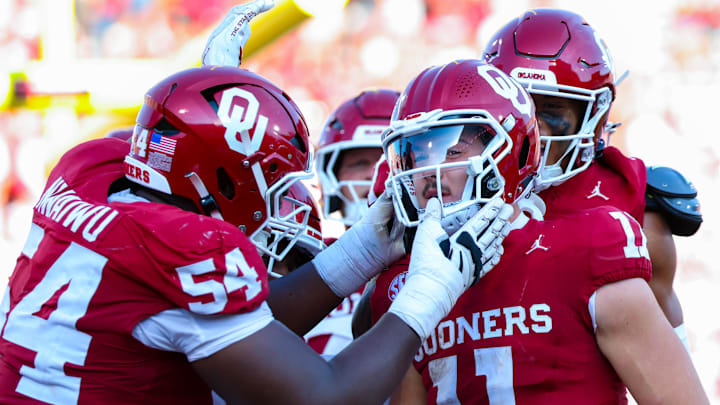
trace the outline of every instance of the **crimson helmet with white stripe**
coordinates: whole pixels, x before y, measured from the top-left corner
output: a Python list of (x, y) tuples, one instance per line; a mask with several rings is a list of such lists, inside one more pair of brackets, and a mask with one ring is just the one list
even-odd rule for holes
[(311, 153), (306, 123), (299, 109), (286, 93), (259, 75), (233, 67), (200, 67), (179, 72), (159, 82), (146, 93), (133, 134), (131, 151), (125, 159), (126, 177), (136, 183), (165, 194), (183, 197), (191, 202), (200, 213), (224, 220), (237, 226), (255, 241), (261, 251), (280, 260), (279, 252), (266, 250), (262, 243), (257, 243), (258, 238), (266, 241), (273, 230), (279, 230), (293, 242), (304, 233), (311, 206), (300, 209), (304, 216), (295, 210), (284, 215), (281, 209), (284, 197), (294, 182), (311, 177)]
[[(316, 170), (320, 182), (323, 200), (323, 213), (326, 218), (339, 220), (348, 226), (359, 220), (367, 208), (367, 198), (364, 190), (371, 187), (370, 172), (367, 179), (344, 180), (338, 179), (337, 172), (343, 158), (343, 153), (352, 149), (373, 148), (381, 149), (381, 134), (387, 128), (399, 92), (387, 89), (365, 90), (358, 95), (342, 103), (331, 115), (324, 127), (317, 148)], [(333, 214), (342, 209), (342, 215)], [(347, 195), (342, 193), (346, 190)]]

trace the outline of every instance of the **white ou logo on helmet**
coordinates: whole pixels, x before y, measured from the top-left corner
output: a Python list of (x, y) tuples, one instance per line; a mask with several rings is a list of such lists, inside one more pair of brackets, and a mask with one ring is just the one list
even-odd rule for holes
[[(226, 130), (224, 136), (228, 144), (231, 149), (246, 156), (248, 156), (259, 150), (261, 144), (264, 136), (268, 121), (267, 117), (262, 115), (258, 115), (259, 103), (256, 97), (251, 92), (238, 88), (230, 88), (223, 92), (222, 97), (217, 114), (219, 118)], [(247, 108), (233, 103), (235, 96), (248, 102)], [(248, 130), (252, 128), (255, 124), (257, 118), (257, 125), (254, 131), (254, 136), (251, 140)], [(238, 133), (240, 136), (238, 140)]]
[(511, 79), (501, 71), (490, 65), (479, 65), (477, 68), (478, 74), (487, 81), (497, 94), (511, 101), (514, 107), (523, 114), (528, 115), (531, 113), (531, 105), (529, 97), (525, 91), (518, 83)]

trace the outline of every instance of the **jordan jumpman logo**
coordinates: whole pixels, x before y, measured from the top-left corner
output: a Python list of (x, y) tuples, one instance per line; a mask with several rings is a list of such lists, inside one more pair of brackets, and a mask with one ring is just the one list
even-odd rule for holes
[(600, 189), (601, 181), (598, 181), (597, 185), (595, 187), (591, 193), (585, 198), (589, 199), (595, 197), (600, 197), (604, 199), (605, 200), (609, 200), (609, 198), (601, 193)]
[(549, 248), (541, 245), (541, 239), (542, 239), (544, 235), (540, 234), (538, 238), (535, 241), (530, 249), (526, 252), (525, 251), (525, 255), (527, 255), (534, 251), (538, 249), (541, 249), (548, 252)]

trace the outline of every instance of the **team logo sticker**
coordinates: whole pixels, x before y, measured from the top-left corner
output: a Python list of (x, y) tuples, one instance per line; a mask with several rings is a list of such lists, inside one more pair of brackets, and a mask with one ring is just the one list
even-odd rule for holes
[[(259, 102), (253, 93), (239, 88), (231, 88), (224, 91), (218, 109), (217, 114), (222, 124), (226, 128), (225, 135), (226, 142), (231, 149), (246, 156), (249, 156), (258, 151), (263, 140), (268, 123), (268, 119), (266, 116), (259, 114)], [(250, 136), (249, 130), (254, 128), (252, 140)]]

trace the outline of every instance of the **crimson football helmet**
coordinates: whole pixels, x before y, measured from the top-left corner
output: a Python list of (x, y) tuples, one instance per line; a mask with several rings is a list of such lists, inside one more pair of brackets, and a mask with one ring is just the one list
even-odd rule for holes
[[(388, 126), (393, 109), (399, 95), (397, 91), (385, 89), (377, 89), (364, 91), (340, 105), (332, 114), (324, 126), (317, 148), (316, 168), (322, 191), (323, 201), (323, 213), (326, 218), (342, 221), (345, 225), (351, 225), (361, 218), (367, 208), (366, 193), (359, 193), (358, 189), (371, 187), (370, 172), (367, 179), (353, 180), (339, 180), (336, 174), (345, 152), (352, 149), (382, 147), (381, 134)], [(347, 190), (349, 197), (343, 194), (343, 190)]]
[[(580, 125), (575, 132), (557, 128), (552, 136), (540, 136), (543, 150), (537, 184), (539, 190), (558, 184), (587, 168), (595, 156), (599, 156), (608, 139), (608, 133), (605, 128), (609, 111), (615, 94), (613, 62), (605, 44), (594, 29), (580, 16), (569, 11), (554, 9), (534, 9), (509, 22), (492, 37), (484, 52), (484, 60), (500, 69), (522, 84), (532, 96), (536, 94), (579, 100), (584, 107)], [(568, 142), (563, 156), (555, 162), (547, 162), (551, 142)], [(538, 111), (539, 118), (552, 123), (552, 116), (542, 118), (543, 111)], [(567, 157), (568, 164), (564, 167), (562, 163)]]
[(533, 101), (523, 87), (498, 69), (479, 60), (457, 60), (442, 66), (427, 68), (409, 84), (398, 101), (390, 126), (383, 135), (383, 145), (390, 169), (388, 185), (392, 192), (397, 215), (406, 226), (417, 226), (428, 198), (437, 197), (442, 204), (441, 222), (447, 233), (452, 233), (490, 199), (500, 196), (507, 202), (513, 202), (525, 196), (530, 192), (539, 162), (539, 142)]
[[(259, 75), (234, 67), (201, 67), (182, 71), (161, 81), (147, 92), (133, 133), (131, 150), (125, 159), (126, 178), (143, 186), (169, 195), (180, 196), (192, 203), (198, 212), (226, 221), (237, 226), (251, 238), (261, 252), (279, 261), (305, 232), (312, 206), (305, 205), (284, 213), (284, 197), (288, 195), (294, 183), (312, 176), (310, 171), (312, 157), (305, 120), (299, 109), (286, 93)], [(282, 251), (278, 251), (279, 241), (273, 239), (278, 234), (289, 240)]]
[(110, 138), (114, 138), (129, 142), (131, 139), (134, 131), (132, 127), (127, 128), (119, 128), (112, 130), (105, 135), (105, 137)]

